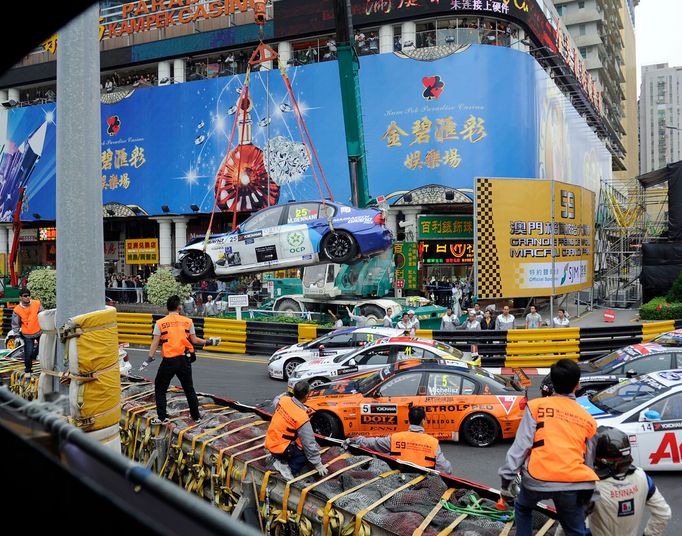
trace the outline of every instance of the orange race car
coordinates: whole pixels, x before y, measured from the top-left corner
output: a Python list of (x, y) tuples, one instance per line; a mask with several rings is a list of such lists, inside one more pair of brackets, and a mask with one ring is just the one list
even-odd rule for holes
[(501, 438), (514, 438), (528, 401), (520, 385), (511, 379), (492, 374), (481, 368), (459, 361), (444, 362), (412, 360), (405, 360), (386, 367), (364, 378), (341, 380), (323, 385), (312, 390), (306, 405), (314, 412), (311, 418), (312, 426), (317, 433), (337, 438), (356, 436), (380, 436), (408, 429), (408, 412), (411, 405), (423, 406), (426, 411), (425, 431), (438, 439), (458, 441), (461, 437), (472, 446), (484, 447), (492, 445)]

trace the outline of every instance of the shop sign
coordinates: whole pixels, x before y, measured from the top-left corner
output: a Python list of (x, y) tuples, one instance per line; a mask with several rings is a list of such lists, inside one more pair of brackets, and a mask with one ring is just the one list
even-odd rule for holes
[(139, 239), (125, 240), (126, 264), (159, 264), (158, 251), (158, 239), (154, 238), (141, 238)]
[(444, 216), (418, 216), (418, 234), (420, 240), (454, 239), (461, 238), (473, 238), (473, 217), (468, 215), (462, 216)]
[(474, 257), (473, 240), (432, 240), (428, 241), (419, 241), (419, 250), (421, 262), (425, 264), (473, 264)]
[(418, 286), (418, 252), (417, 243), (413, 242), (399, 242), (394, 244), (395, 281), (403, 280), (403, 287), (398, 287), (410, 290), (416, 290)]
[(42, 227), (38, 229), (38, 237), (39, 241), (55, 241), (57, 233), (56, 227)]
[(38, 229), (27, 229), (25, 228), (20, 230), (19, 238), (19, 242), (38, 242)]
[(119, 260), (119, 241), (104, 241), (104, 260), (110, 260), (115, 261)]

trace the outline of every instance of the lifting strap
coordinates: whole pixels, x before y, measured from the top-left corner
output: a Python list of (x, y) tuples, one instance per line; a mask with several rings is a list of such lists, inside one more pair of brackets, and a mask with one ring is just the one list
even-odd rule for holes
[(442, 496), (436, 505), (432, 510), (427, 516), (419, 527), (413, 532), (412, 536), (422, 536), (424, 532), (429, 526), (431, 522), (442, 508), (443, 506), (443, 501), (448, 501), (451, 496), (456, 490), (456, 488), (449, 488)]

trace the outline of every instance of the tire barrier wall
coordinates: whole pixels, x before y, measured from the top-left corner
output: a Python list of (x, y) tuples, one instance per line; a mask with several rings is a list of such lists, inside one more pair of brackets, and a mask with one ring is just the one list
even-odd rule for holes
[[(562, 358), (585, 360), (630, 345), (650, 341), (658, 335), (682, 327), (682, 319), (621, 326), (587, 327), (576, 328), (498, 331), (452, 331), (418, 330), (416, 335), (423, 338), (440, 340), (468, 353), (475, 344), (484, 366), (491, 367), (545, 367)], [(218, 347), (209, 347), (206, 351), (229, 353), (243, 353), (269, 355), (282, 347), (308, 341), (333, 330), (312, 324), (294, 324), (193, 317), (196, 332), (199, 337), (221, 337), (222, 341)], [(154, 322), (163, 316), (149, 314), (117, 312), (119, 342), (148, 346), (151, 342)], [(12, 310), (4, 309), (2, 320), (2, 336), (6, 335), (11, 327)]]

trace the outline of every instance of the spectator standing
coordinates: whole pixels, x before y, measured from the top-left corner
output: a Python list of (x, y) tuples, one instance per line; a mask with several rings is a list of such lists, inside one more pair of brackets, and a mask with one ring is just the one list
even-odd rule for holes
[(216, 304), (214, 300), (212, 295), (208, 295), (206, 304), (204, 306), (204, 315), (207, 316), (215, 316), (217, 315), (217, 311)]
[(334, 321), (334, 327), (335, 329), (339, 329), (344, 327), (343, 320), (339, 317), (338, 317), (330, 310), (328, 310), (329, 315), (331, 316)]
[(355, 321), (356, 328), (357, 327), (365, 327), (367, 324), (367, 317), (362, 315), (354, 315), (348, 307), (347, 305), (346, 308), (349, 317), (351, 321)]
[(537, 329), (541, 328), (542, 322), (542, 316), (538, 313), (535, 305), (530, 305), (530, 312), (526, 315), (525, 324), (526, 329)]
[(36, 343), (42, 333), (38, 319), (38, 315), (43, 309), (39, 299), (32, 300), (30, 296), (30, 290), (27, 288), (22, 288), (20, 292), (20, 302), (13, 310), (11, 323), (12, 329), (16, 335), (20, 334), (24, 341), (24, 356), (25, 374), (30, 375), (32, 371), (32, 363), (34, 351)]
[(480, 322), (483, 318), (484, 314), (483, 311), (477, 301), (474, 305), (474, 310), (476, 317), (479, 321)]
[(406, 336), (408, 333), (412, 336), (414, 335), (409, 332), (411, 331), (410, 326), (410, 322), (409, 317), (407, 313), (403, 313), (402, 318), (396, 325), (396, 328), (404, 331)]
[(411, 336), (414, 337), (416, 333), (417, 332), (415, 331), (420, 329), (420, 325), (419, 321), (417, 317), (415, 317), (415, 313), (414, 310), (409, 309), (408, 312), (409, 327)]
[(139, 276), (136, 276), (134, 282), (136, 293), (136, 303), (140, 304), (144, 302), (144, 285)]
[(392, 308), (391, 309), (390, 307), (386, 309), (386, 313), (383, 319), (383, 326), (386, 327), (393, 327), (393, 323), (392, 318), (393, 313)]
[(483, 319), (480, 323), (481, 326), (481, 330), (496, 330), (495, 324), (496, 326), (495, 318), (493, 318), (492, 312), (489, 308), (484, 311)]
[(503, 309), (503, 313), (497, 316), (495, 323), (495, 330), (500, 331), (506, 331), (514, 328), (515, 317), (509, 313), (509, 306), (504, 305)]
[(564, 309), (560, 308), (558, 311), (557, 316), (553, 318), (553, 327), (558, 328), (566, 328), (570, 327), (570, 322), (568, 318)]
[(459, 318), (453, 313), (453, 307), (448, 307), (444, 316), (442, 317), (440, 329), (444, 331), (454, 331), (460, 324)]
[(464, 324), (463, 329), (469, 331), (481, 331), (481, 325), (476, 315), (475, 310), (471, 309), (468, 314), (468, 317)]

